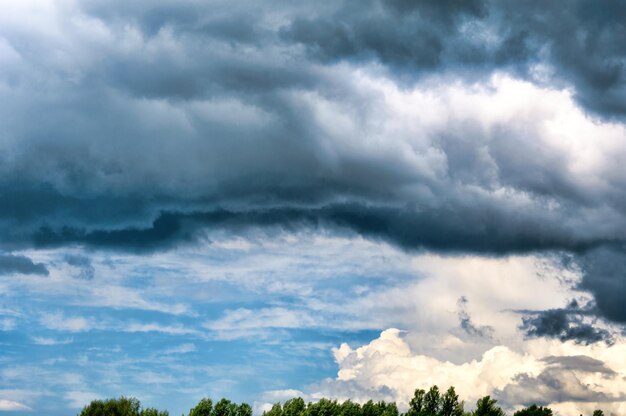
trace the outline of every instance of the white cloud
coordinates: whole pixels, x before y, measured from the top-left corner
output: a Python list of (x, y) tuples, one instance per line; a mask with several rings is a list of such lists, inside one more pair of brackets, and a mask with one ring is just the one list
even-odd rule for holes
[(83, 332), (91, 330), (98, 327), (94, 320), (80, 316), (74, 317), (65, 317), (62, 312), (51, 312), (42, 314), (40, 321), (42, 325), (49, 329), (61, 331), (76, 332)]
[(28, 411), (32, 410), (31, 408), (21, 403), (14, 401), (4, 399), (0, 399), (0, 411)]
[[(543, 338), (527, 339), (520, 329), (522, 311), (564, 307), (571, 299), (590, 300), (590, 295), (571, 289), (580, 279), (580, 271), (575, 268), (562, 269), (558, 258), (549, 256), (516, 256), (497, 258), (484, 258), (473, 256), (440, 256), (425, 254), (414, 257), (413, 268), (420, 279), (400, 286), (370, 292), (365, 296), (343, 305), (345, 314), (354, 309), (355, 316), (374, 319), (381, 325), (392, 322), (399, 322), (405, 330), (389, 329), (368, 344), (354, 348), (345, 343), (332, 351), (338, 366), (337, 378), (324, 381), (308, 392), (309, 397), (333, 396), (342, 399), (350, 398), (362, 401), (372, 398), (395, 400), (406, 405), (415, 388), (427, 388), (434, 383), (444, 389), (453, 384), (470, 408), (478, 398), (488, 394), (497, 397), (508, 407), (542, 399), (563, 415), (589, 411), (601, 406), (607, 413), (624, 414), (626, 407), (626, 338), (620, 336), (618, 328), (600, 320), (593, 324), (614, 331), (614, 345), (601, 342), (588, 345)], [(478, 327), (491, 328), (487, 335), (463, 331), (460, 318), (468, 318)], [(459, 305), (459, 297), (467, 300)], [(335, 313), (340, 306), (333, 305)], [(460, 314), (461, 305), (465, 315)]]
[(242, 308), (234, 310), (227, 311), (221, 319), (209, 322), (204, 325), (207, 329), (215, 332), (217, 337), (221, 339), (233, 339), (263, 334), (268, 329), (276, 329), (285, 328), (289, 329), (308, 328), (318, 325), (320, 322), (315, 319), (305, 310), (297, 310), (281, 307), (254, 310)]
[(16, 320), (12, 318), (3, 318), (1, 319), (0, 320), (0, 331), (10, 331), (16, 328)]
[(164, 354), (183, 354), (197, 351), (197, 348), (195, 344), (191, 343), (186, 343), (170, 348), (169, 348), (163, 351)]
[(33, 343), (37, 345), (51, 346), (69, 344), (73, 342), (72, 338), (63, 339), (59, 339), (47, 337), (40, 337), (36, 336), (32, 338)]
[[(525, 351), (517, 352), (505, 346), (497, 346), (488, 350), (479, 359), (457, 364), (413, 352), (404, 333), (396, 329), (389, 329), (382, 332), (380, 337), (365, 345), (354, 349), (344, 343), (333, 351), (339, 368), (336, 379), (324, 381), (314, 395), (353, 399), (364, 401), (383, 392), (383, 398), (400, 401), (405, 407), (417, 387), (427, 389), (434, 384), (444, 388), (454, 385), (462, 399), (466, 399), (470, 407), (481, 396), (490, 395), (500, 398), (505, 406), (513, 406), (525, 403), (545, 401), (562, 415), (589, 411), (600, 406), (608, 413), (623, 414), (626, 409), (626, 365), (626, 340), (621, 336), (613, 346), (602, 343), (587, 346), (543, 339), (529, 341)], [(591, 360), (595, 366), (587, 366)]]

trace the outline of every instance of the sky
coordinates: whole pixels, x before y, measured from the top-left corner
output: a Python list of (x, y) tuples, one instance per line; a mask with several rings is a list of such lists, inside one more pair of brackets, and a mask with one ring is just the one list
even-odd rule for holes
[(293, 397), (397, 401), (403, 410), (416, 388), (455, 386), (469, 410), (479, 397), (491, 394), (508, 412), (533, 403), (550, 406), (560, 415), (587, 413), (600, 406), (607, 415), (626, 415), (626, 109), (626, 1), (411, 0), (252, 1), (228, 0), (0, 0), (0, 413), (17, 416), (77, 414), (90, 400), (125, 395), (138, 397), (144, 404), (182, 414), (204, 397), (249, 402), (257, 415), (273, 403)]

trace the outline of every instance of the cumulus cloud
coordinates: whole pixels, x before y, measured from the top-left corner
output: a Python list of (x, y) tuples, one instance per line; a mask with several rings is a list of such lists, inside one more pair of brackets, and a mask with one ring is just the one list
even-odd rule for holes
[[(478, 359), (457, 364), (413, 352), (403, 332), (396, 329), (389, 329), (382, 332), (379, 337), (368, 344), (355, 348), (343, 344), (333, 352), (339, 369), (336, 379), (328, 379), (319, 386), (319, 395), (328, 395), (342, 399), (351, 398), (363, 401), (373, 397), (400, 401), (405, 407), (416, 388), (427, 388), (434, 383), (442, 387), (454, 385), (461, 397), (467, 400), (469, 406), (484, 395), (493, 395), (507, 408), (535, 403), (549, 405), (557, 410), (582, 411), (601, 404), (609, 411), (622, 412), (624, 408), (623, 386), (624, 380), (623, 368), (618, 366), (622, 358), (606, 362), (583, 355), (574, 355), (582, 351), (597, 355), (597, 349), (569, 343), (553, 343), (541, 341), (522, 351), (516, 351), (504, 346), (497, 346), (488, 350)], [(606, 357), (622, 353), (626, 344), (621, 338), (618, 345), (602, 347), (602, 356)], [(566, 355), (559, 356), (547, 355), (557, 350)]]

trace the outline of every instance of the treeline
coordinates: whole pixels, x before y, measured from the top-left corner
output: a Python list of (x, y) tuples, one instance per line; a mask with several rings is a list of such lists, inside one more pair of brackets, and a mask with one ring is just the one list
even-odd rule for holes
[[(275, 403), (270, 410), (263, 412), (263, 416), (505, 416), (503, 409), (497, 405), (497, 401), (488, 395), (476, 401), (476, 408), (472, 411), (465, 411), (464, 402), (460, 400), (452, 386), (442, 394), (437, 386), (433, 386), (427, 391), (417, 388), (406, 412), (399, 412), (396, 402), (371, 401), (361, 404), (349, 400), (342, 402), (326, 399), (307, 403), (301, 398), (290, 399), (283, 403)], [(81, 410), (80, 416), (169, 416), (169, 412), (151, 408), (142, 408), (138, 399), (122, 397), (117, 399), (95, 400)], [(238, 404), (226, 399), (222, 399), (214, 404), (211, 399), (205, 398), (189, 411), (188, 416), (252, 416), (252, 408), (246, 403)], [(533, 405), (515, 412), (512, 416), (553, 416), (552, 410), (547, 407)], [(603, 410), (595, 410), (591, 416), (604, 416)]]

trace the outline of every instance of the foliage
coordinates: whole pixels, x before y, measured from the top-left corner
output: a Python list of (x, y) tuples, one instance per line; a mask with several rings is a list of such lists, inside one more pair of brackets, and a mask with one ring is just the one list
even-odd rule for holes
[(207, 398), (203, 398), (194, 408), (190, 409), (189, 416), (211, 416), (213, 404), (211, 400)]
[[(376, 401), (370, 400), (362, 405), (349, 400), (340, 403), (336, 400), (322, 399), (316, 402), (307, 403), (300, 397), (274, 404), (269, 410), (263, 412), (263, 416), (505, 416), (504, 412), (489, 395), (477, 400), (475, 411), (465, 413), (463, 404), (453, 386), (449, 388), (442, 394), (437, 386), (432, 386), (428, 391), (416, 389), (405, 413), (400, 413), (395, 402)], [(142, 409), (138, 399), (123, 396), (117, 399), (95, 400), (83, 408), (79, 416), (169, 416), (168, 412), (150, 408)], [(190, 410), (187, 416), (252, 416), (252, 408), (246, 403), (238, 404), (224, 398), (215, 403), (210, 398), (204, 398)], [(554, 416), (550, 408), (533, 405), (515, 412), (512, 416)], [(592, 416), (605, 416), (601, 410), (595, 410)]]
[(80, 416), (167, 416), (170, 414), (166, 411), (159, 411), (153, 408), (140, 409), (141, 406), (139, 401), (135, 398), (128, 398), (123, 396), (117, 399), (99, 400), (94, 400), (81, 411)]
[(552, 416), (553, 414), (551, 409), (533, 404), (529, 407), (520, 410), (515, 412), (513, 416)]
[(473, 414), (475, 416), (505, 416), (504, 411), (500, 407), (496, 405), (497, 401), (489, 396), (485, 396), (477, 401), (477, 405), (476, 409)]

